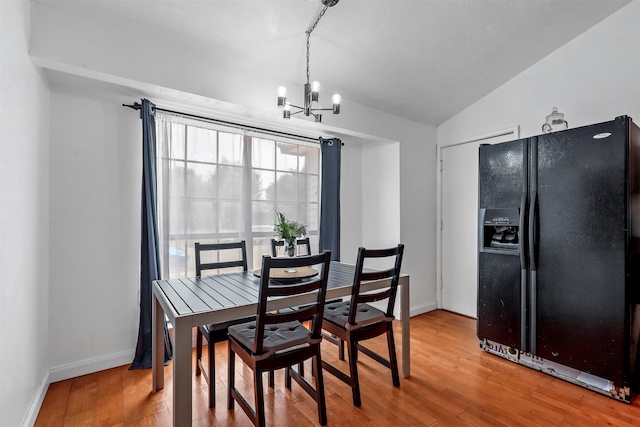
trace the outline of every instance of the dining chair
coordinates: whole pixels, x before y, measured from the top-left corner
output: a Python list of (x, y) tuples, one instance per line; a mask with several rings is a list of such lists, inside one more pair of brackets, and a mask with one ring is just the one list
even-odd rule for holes
[[(311, 255), (311, 249), (310, 240), (307, 236), (306, 238), (296, 239), (296, 245), (298, 249), (298, 255)], [(279, 257), (278, 250), (280, 248), (284, 248), (285, 242), (284, 240), (278, 240), (271, 238), (271, 247), (272, 257)], [(304, 377), (304, 363), (300, 363), (298, 368), (298, 372)], [(300, 254), (300, 248), (302, 248), (307, 252), (304, 254)]]
[[(321, 254), (299, 257), (274, 258), (264, 255), (262, 261), (257, 318), (253, 321), (229, 327), (228, 392), (227, 391), (228, 409), (232, 410), (237, 402), (255, 426), (265, 426), (264, 393), (262, 379), (262, 372), (285, 368), (285, 386), (290, 390), (292, 378), (316, 401), (318, 412), (319, 423), (323, 426), (327, 424), (327, 417), (321, 361), (322, 321), (330, 262), (330, 250)], [(235, 387), (235, 364), (236, 354), (253, 371), (254, 393), (254, 409)], [(286, 311), (268, 309), (268, 303), (281, 296), (304, 295), (315, 294), (314, 302)], [(312, 267), (319, 269), (318, 275), (299, 281), (287, 281), (271, 278), (276, 269)], [(297, 372), (289, 367), (312, 357), (315, 370), (315, 389)], [(309, 318), (314, 318), (307, 328), (302, 322)]]
[[(347, 344), (348, 358), (350, 374), (349, 376), (323, 360), (322, 367), (352, 388), (352, 397), (354, 406), (361, 407), (361, 398), (357, 366), (358, 350), (367, 355), (391, 370), (392, 378), (392, 384), (396, 387), (400, 386), (396, 353), (393, 332), (394, 308), (404, 248), (404, 244), (400, 244), (396, 247), (385, 249), (371, 249), (359, 248), (358, 253), (351, 298), (346, 301), (326, 304), (324, 314), (323, 329)], [(389, 360), (369, 349), (362, 346), (360, 342), (382, 335), (386, 333), (389, 355)], [(382, 280), (389, 279), (389, 287), (379, 291), (371, 292), (362, 292), (363, 285), (369, 280)], [(375, 259), (379, 262), (383, 259), (393, 263), (393, 267), (383, 270), (364, 269), (366, 259)], [(387, 300), (385, 312), (374, 307), (368, 303)]]
[[(298, 248), (304, 248), (306, 252), (304, 255), (311, 255), (312, 254), (311, 249), (310, 240), (307, 236), (306, 238), (296, 239), (296, 245)], [(272, 257), (276, 257), (280, 255), (278, 255), (278, 248), (284, 248), (284, 240), (278, 240), (272, 238), (271, 243)], [(303, 254), (298, 253), (298, 255), (303, 255)]]
[[(256, 319), (252, 316), (235, 320), (219, 323), (198, 326), (196, 341), (196, 360), (195, 364), (196, 376), (203, 374), (209, 388), (209, 408), (215, 407), (215, 343), (226, 341), (228, 337), (228, 327), (235, 324), (243, 323)], [(226, 269), (235, 267), (247, 271), (246, 241), (242, 240), (237, 242), (207, 244), (195, 243), (195, 258), (196, 276), (201, 277), (203, 271), (210, 270)], [(208, 374), (202, 360), (203, 336), (208, 344), (208, 353), (209, 359)], [(203, 262), (203, 256), (217, 256), (219, 261), (211, 262)], [(226, 257), (232, 257), (231, 261), (219, 260)]]
[[(272, 238), (271, 241), (272, 257), (279, 257), (278, 249), (284, 247), (284, 240), (278, 240)], [(304, 238), (295, 240), (298, 248), (303, 247), (306, 251), (306, 255), (311, 255), (311, 248), (309, 237)], [(344, 360), (344, 344), (335, 338), (327, 335), (325, 335), (324, 338), (340, 346), (340, 356), (341, 360)], [(303, 362), (298, 365), (298, 372), (304, 377), (304, 364)], [(342, 301), (342, 299), (340, 298), (324, 302), (327, 304)], [(312, 374), (313, 372), (313, 366), (312, 368)], [(273, 384), (269, 385), (273, 387)], [(298, 252), (299, 256), (301, 254)]]

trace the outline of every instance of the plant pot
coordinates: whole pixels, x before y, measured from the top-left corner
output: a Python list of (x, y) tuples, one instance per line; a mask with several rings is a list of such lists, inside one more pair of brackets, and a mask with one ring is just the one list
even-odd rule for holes
[[(290, 242), (286, 240), (284, 247), (284, 252), (286, 256), (291, 257), (295, 257), (296, 255), (296, 246), (295, 241)], [(287, 268), (286, 267), (285, 272), (295, 273), (297, 269), (293, 268)]]

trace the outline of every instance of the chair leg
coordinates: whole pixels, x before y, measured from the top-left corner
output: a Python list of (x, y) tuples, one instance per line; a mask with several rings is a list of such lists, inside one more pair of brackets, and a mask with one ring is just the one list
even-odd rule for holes
[(255, 404), (255, 414), (258, 427), (265, 427), (264, 404), (264, 394), (262, 377), (262, 373), (256, 370), (254, 373)]
[(347, 342), (348, 357), (349, 359), (350, 374), (352, 393), (353, 403), (355, 407), (361, 407), (361, 400), (357, 367), (357, 342), (349, 340)]
[(235, 402), (232, 395), (232, 391), (235, 387), (235, 354), (231, 348), (231, 343), (229, 343), (228, 350), (228, 378), (227, 397), (227, 401), (228, 405), (227, 406), (229, 410), (234, 409)]
[(274, 372), (273, 370), (268, 372), (268, 383), (270, 388), (274, 388), (275, 386), (275, 377)]
[(208, 340), (209, 369), (209, 408), (215, 407), (215, 385), (216, 381), (215, 362), (215, 345), (212, 341), (211, 335), (209, 335)]
[(339, 349), (339, 360), (345, 361), (344, 352), (344, 340), (340, 339), (339, 340), (339, 345), (338, 343)]
[(318, 374), (315, 375), (316, 379), (316, 398), (318, 410), (319, 423), (324, 427), (327, 423), (327, 417), (325, 395), (322, 369), (321, 362), (320, 345), (318, 345), (317, 355), (312, 358), (312, 370)]
[(194, 375), (198, 376), (201, 375), (201, 369), (199, 363), (202, 359), (202, 348), (203, 342), (202, 344), (203, 337), (202, 333), (198, 327), (197, 330), (196, 349), (196, 353), (195, 368), (196, 374)]
[(298, 365), (298, 372), (300, 375), (300, 376), (304, 377), (304, 362), (300, 362)]
[(291, 367), (286, 367), (285, 370), (285, 387), (290, 390), (291, 388)]
[(397, 360), (395, 345), (393, 331), (391, 326), (387, 332), (387, 338), (389, 349), (389, 357), (390, 367), (392, 375), (392, 382), (394, 386), (399, 387), (400, 383), (399, 376)]

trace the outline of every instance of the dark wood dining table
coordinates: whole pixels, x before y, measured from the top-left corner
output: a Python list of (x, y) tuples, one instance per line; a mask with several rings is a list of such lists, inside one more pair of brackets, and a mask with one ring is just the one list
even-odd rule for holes
[[(153, 393), (164, 388), (164, 334), (165, 314), (173, 326), (173, 426), (187, 426), (192, 424), (192, 328), (200, 325), (221, 322), (253, 315), (257, 312), (260, 278), (250, 271), (205, 276), (153, 281), (153, 320), (152, 324), (153, 348), (152, 368)], [(410, 374), (409, 309), (410, 305), (409, 278), (408, 274), (402, 274), (399, 283), (400, 316), (402, 325), (401, 344), (401, 373), (406, 379)], [(332, 261), (328, 279), (327, 300), (351, 295), (355, 265)], [(295, 297), (283, 297), (270, 301), (269, 308), (275, 310), (311, 302), (311, 296), (304, 295)], [(389, 285), (389, 280), (369, 282), (362, 286), (363, 291), (382, 288)]]

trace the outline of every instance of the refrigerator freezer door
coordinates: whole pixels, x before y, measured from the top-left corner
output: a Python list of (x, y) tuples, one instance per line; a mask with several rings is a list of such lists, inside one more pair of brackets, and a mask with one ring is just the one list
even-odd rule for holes
[[(526, 154), (528, 140), (519, 140), (493, 145), (481, 146), (479, 154), (479, 237), (478, 272), (478, 313), (477, 334), (481, 340), (485, 339), (518, 349), (525, 349), (526, 337), (523, 311), (526, 295), (526, 268), (524, 264), (523, 214), (526, 209), (527, 169)], [(512, 236), (504, 236), (502, 245), (492, 246), (490, 242), (494, 234), (516, 232), (520, 234)], [(509, 242), (517, 242), (517, 248), (510, 249)], [(491, 221), (485, 222), (486, 213), (490, 213)], [(520, 216), (515, 222), (513, 212)], [(494, 219), (497, 213), (500, 218)], [(508, 213), (501, 216), (500, 212)]]
[[(622, 120), (609, 122), (541, 136), (533, 139), (531, 167), (537, 169), (537, 182), (531, 181), (530, 194), (537, 193), (536, 236), (528, 236), (535, 240), (532, 289), (537, 293), (531, 297), (534, 302), (531, 330), (536, 334), (530, 338), (539, 357), (611, 380), (619, 386), (624, 382), (625, 340), (628, 340), (628, 307), (625, 303), (625, 268), (627, 233), (628, 228), (626, 171), (627, 153), (627, 131)], [(608, 133), (612, 134), (607, 137), (593, 138)]]

